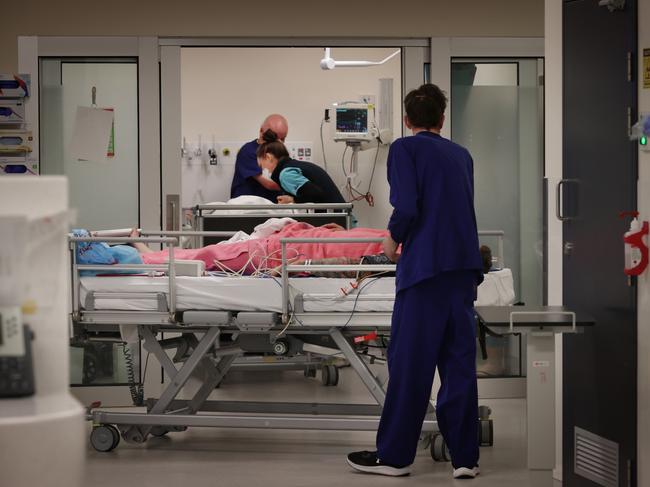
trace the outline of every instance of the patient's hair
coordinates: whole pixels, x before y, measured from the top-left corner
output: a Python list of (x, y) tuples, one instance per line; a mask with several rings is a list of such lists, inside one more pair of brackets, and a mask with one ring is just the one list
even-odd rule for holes
[(289, 157), (289, 154), (284, 144), (273, 130), (267, 129), (262, 135), (263, 143), (259, 145), (256, 151), (256, 157), (262, 157), (268, 153), (272, 155), (279, 160)]
[(447, 98), (444, 92), (437, 86), (433, 84), (423, 84), (418, 88), (413, 90), (407, 94), (404, 100), (405, 111), (410, 123), (414, 127), (428, 129), (440, 127), (447, 104)]
[(492, 267), (492, 253), (490, 247), (484, 245), (480, 246), (480, 254), (481, 254), (483, 270), (484, 274), (488, 273)]

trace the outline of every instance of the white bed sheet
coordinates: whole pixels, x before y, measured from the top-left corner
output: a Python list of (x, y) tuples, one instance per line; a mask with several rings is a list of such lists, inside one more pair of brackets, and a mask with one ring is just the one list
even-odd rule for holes
[[(282, 311), (282, 290), (279, 279), (245, 277), (235, 278), (209, 276), (203, 277), (176, 277), (177, 307), (179, 311), (191, 309), (238, 311)], [(340, 289), (349, 286), (351, 279), (329, 278), (291, 278), (290, 282), (294, 295), (301, 293), (305, 295), (304, 311), (352, 311), (353, 308), (360, 312), (366, 311), (389, 312), (393, 309), (395, 282), (391, 276), (366, 281), (355, 308), (354, 298), (341, 296)], [(102, 277), (85, 277), (81, 279), (80, 298), (83, 307), (88, 292), (115, 293), (168, 293), (168, 279), (164, 277), (126, 276), (106, 276)], [(509, 268), (487, 274), (485, 280), (478, 288), (478, 305), (507, 305), (514, 303), (514, 291), (512, 274)], [(95, 310), (128, 310), (135, 311), (156, 310), (156, 299), (129, 298), (109, 299), (95, 299)]]

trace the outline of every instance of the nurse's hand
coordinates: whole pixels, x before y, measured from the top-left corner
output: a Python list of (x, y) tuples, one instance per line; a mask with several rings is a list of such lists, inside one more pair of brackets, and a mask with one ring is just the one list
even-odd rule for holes
[(281, 195), (277, 197), (277, 200), (278, 204), (289, 204), (294, 203), (294, 199), (292, 196), (288, 195)]
[(399, 258), (397, 252), (398, 244), (394, 241), (390, 235), (389, 235), (384, 238), (382, 245), (384, 253), (392, 262), (397, 262)]

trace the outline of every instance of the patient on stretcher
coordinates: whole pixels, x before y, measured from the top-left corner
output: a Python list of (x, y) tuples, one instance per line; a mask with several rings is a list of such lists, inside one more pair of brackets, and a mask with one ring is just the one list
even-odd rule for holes
[[(204, 262), (207, 270), (232, 272), (244, 275), (259, 274), (261, 270), (270, 273), (276, 272), (282, 261), (280, 240), (284, 238), (384, 238), (388, 231), (368, 228), (358, 228), (347, 230), (340, 226), (332, 223), (317, 227), (301, 222), (291, 221), (276, 232), (264, 237), (232, 242), (222, 242), (196, 249), (174, 248), (174, 256), (175, 260), (200, 260)], [(364, 256), (375, 256), (382, 253), (382, 246), (380, 242), (365, 242), (361, 243), (293, 243), (287, 245), (287, 259), (293, 263), (314, 263), (358, 264)], [(93, 254), (83, 248), (77, 252), (77, 259), (79, 263), (97, 264), (126, 263), (125, 258), (129, 263), (164, 264), (168, 262), (168, 250), (154, 251), (142, 243), (134, 243), (133, 246), (121, 245), (109, 247), (104, 244), (104, 250), (113, 255), (114, 260), (92, 261)], [(138, 237), (138, 232), (134, 231), (131, 236)]]
[[(204, 262), (207, 271), (223, 271), (229, 273), (243, 275), (278, 275), (282, 260), (280, 240), (286, 238), (384, 238), (389, 232), (384, 229), (358, 228), (347, 230), (336, 224), (332, 223), (317, 227), (304, 222), (296, 222), (292, 220), (277, 228), (272, 234), (258, 238), (213, 244), (196, 249), (174, 248), (174, 256), (175, 260), (199, 260)], [(296, 264), (314, 264), (354, 265), (361, 263), (390, 263), (382, 252), (382, 245), (379, 241), (358, 243), (295, 243), (287, 244), (287, 261)], [(114, 262), (99, 262), (83, 261), (85, 256), (78, 253), (77, 258), (80, 263), (127, 263), (164, 264), (168, 262), (168, 250), (154, 251), (143, 243), (134, 243), (133, 246), (119, 245), (108, 248), (115, 258)], [(484, 246), (481, 250), (484, 260), (485, 271), (489, 271), (491, 264), (491, 250)], [(337, 274), (329, 272), (322, 274), (310, 271), (310, 275), (321, 275), (329, 277), (350, 277), (355, 273), (345, 272)], [(139, 233), (135, 229), (131, 236), (137, 237)]]
[[(344, 229), (338, 225), (332, 224), (316, 227), (303, 222), (295, 222), (288, 224), (278, 231), (264, 238), (258, 238), (238, 242), (213, 244), (197, 249), (174, 249), (174, 259), (189, 260), (200, 260), (204, 262), (207, 270), (219, 270), (240, 273), (246, 275), (256, 274), (261, 270), (272, 271), (280, 266), (282, 261), (280, 240), (286, 238), (384, 238), (388, 231), (366, 228)], [(337, 263), (358, 263), (363, 256), (380, 254), (383, 250), (380, 242), (374, 243), (364, 242), (362, 243), (293, 243), (287, 245), (287, 257), (290, 262), (303, 263), (310, 260), (314, 263), (323, 259), (338, 259)], [(153, 251), (141, 244), (136, 244), (144, 264), (160, 264), (168, 261), (168, 250)]]

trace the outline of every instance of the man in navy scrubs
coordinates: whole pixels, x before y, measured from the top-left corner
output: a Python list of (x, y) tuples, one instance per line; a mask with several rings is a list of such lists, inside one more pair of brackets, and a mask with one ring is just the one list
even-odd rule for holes
[(473, 307), (477, 286), (482, 280), (482, 269), (473, 199), (473, 160), (466, 149), (440, 136), (447, 99), (436, 85), (427, 84), (409, 93), (405, 99), (405, 123), (414, 135), (396, 140), (391, 146), (388, 158), (388, 178), (390, 186), (390, 202), (394, 209), (388, 224), (390, 234), (384, 242), (384, 251), (389, 258), (396, 261), (398, 244), (402, 246), (396, 273), (396, 293), (388, 355), (389, 381), (376, 442), (377, 450), (351, 453), (347, 461), (352, 467), (363, 472), (394, 476), (409, 475), (414, 460), (423, 422), (429, 403), (436, 366), (442, 381), (436, 404), (438, 425), (450, 450), (454, 478), (474, 478), (478, 473), (478, 400), (477, 396), (475, 322)]
[(231, 198), (244, 195), (253, 195), (263, 197), (275, 202), (281, 191), (279, 186), (269, 178), (263, 175), (262, 169), (258, 164), (256, 155), (256, 151), (259, 145), (263, 142), (262, 135), (266, 130), (270, 129), (277, 134), (279, 140), (284, 141), (288, 132), (288, 122), (284, 116), (277, 114), (267, 116), (261, 125), (258, 138), (243, 145), (237, 155), (235, 166), (235, 171), (231, 187)]

